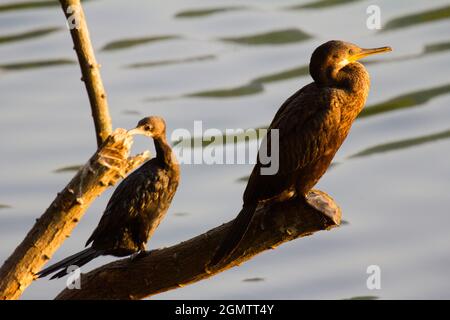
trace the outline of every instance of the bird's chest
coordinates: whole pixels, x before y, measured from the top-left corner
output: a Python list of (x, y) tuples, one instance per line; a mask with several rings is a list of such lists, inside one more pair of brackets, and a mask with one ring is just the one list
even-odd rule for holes
[(368, 95), (369, 89), (368, 85), (362, 89), (357, 92), (351, 91), (342, 93), (338, 96), (341, 113), (341, 121), (340, 121), (342, 125), (350, 127), (359, 114), (362, 110), (365, 104)]

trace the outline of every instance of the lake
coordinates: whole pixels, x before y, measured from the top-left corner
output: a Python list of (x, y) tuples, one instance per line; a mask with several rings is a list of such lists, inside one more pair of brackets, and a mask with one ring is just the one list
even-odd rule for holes
[[(366, 47), (392, 46), (394, 52), (365, 59), (372, 83), (366, 107), (355, 123), (349, 136), (335, 158), (335, 164), (318, 183), (317, 188), (329, 193), (341, 207), (345, 224), (331, 231), (292, 241), (212, 278), (152, 297), (158, 299), (340, 299), (360, 297), (386, 299), (450, 299), (450, 143), (450, 6), (449, 0), (375, 1), (381, 10), (382, 30), (366, 28), (367, 8), (374, 1), (342, 0), (240, 0), (208, 0), (145, 1), (91, 0), (83, 3), (107, 94), (114, 127), (132, 128), (145, 115), (160, 115), (166, 119), (169, 134), (178, 127), (193, 130), (195, 120), (203, 120), (203, 128), (260, 128), (268, 125), (281, 103), (295, 91), (311, 81), (306, 67), (313, 49), (327, 40), (340, 39)], [(89, 104), (63, 14), (57, 1), (0, 0), (0, 150), (0, 261), (8, 257), (54, 198), (97, 147)], [(172, 245), (206, 231), (233, 218), (240, 210), (245, 182), (253, 165), (197, 165), (182, 165), (182, 181), (169, 212), (148, 244), (149, 249)], [(80, 250), (96, 225), (111, 194), (112, 188), (96, 200), (72, 234), (52, 258), (54, 262)], [(22, 299), (51, 299), (64, 288), (66, 279), (50, 281), (44, 279), (34, 282), (25, 292)], [(366, 285), (367, 267), (378, 265), (381, 271), (381, 290), (369, 290)], [(144, 137), (138, 137), (132, 151), (139, 152), (154, 146)], [(106, 256), (83, 267), (84, 272), (114, 259)]]

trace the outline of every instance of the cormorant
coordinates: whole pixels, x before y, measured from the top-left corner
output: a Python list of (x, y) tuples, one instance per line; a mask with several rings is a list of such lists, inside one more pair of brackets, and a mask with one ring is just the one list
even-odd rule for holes
[[(369, 75), (365, 68), (357, 60), (370, 55), (390, 51), (390, 46), (372, 49), (363, 49), (353, 44), (334, 40), (320, 45), (312, 54), (309, 66), (310, 74), (314, 81), (300, 89), (282, 104), (271, 123), (265, 138), (269, 151), (271, 143), (279, 143), (279, 171), (273, 175), (263, 175), (259, 172), (262, 166), (259, 156), (248, 181), (243, 197), (243, 206), (208, 266), (213, 266), (229, 257), (233, 252), (246, 232), (258, 205), (271, 201), (282, 201), (294, 196), (303, 197), (318, 181), (328, 168), (335, 154), (348, 134), (353, 122), (364, 106), (370, 87)], [(279, 141), (271, 141), (270, 130), (279, 129)]]
[(169, 207), (178, 185), (180, 172), (178, 162), (166, 139), (166, 126), (163, 118), (152, 116), (141, 119), (135, 129), (130, 130), (128, 134), (142, 134), (153, 138), (156, 151), (156, 157), (149, 160), (123, 180), (118, 186), (111, 197), (97, 227), (87, 241), (86, 246), (92, 243), (90, 247), (59, 262), (46, 268), (38, 273), (39, 278), (44, 277), (59, 270), (51, 279), (65, 276), (67, 266), (74, 265), (80, 267), (97, 257), (103, 255), (111, 255), (119, 257), (127, 256), (139, 252), (144, 252), (146, 244), (165, 215)]

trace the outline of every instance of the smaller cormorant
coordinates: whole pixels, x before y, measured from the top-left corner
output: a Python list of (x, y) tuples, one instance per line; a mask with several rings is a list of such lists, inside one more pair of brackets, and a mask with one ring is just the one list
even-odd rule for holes
[(103, 255), (111, 255), (119, 257), (127, 256), (139, 252), (144, 252), (148, 240), (152, 235), (167, 212), (178, 185), (180, 176), (179, 165), (175, 156), (166, 140), (165, 123), (161, 117), (152, 116), (141, 119), (135, 129), (130, 130), (128, 134), (142, 134), (153, 138), (156, 151), (156, 157), (149, 160), (123, 180), (118, 186), (111, 197), (97, 227), (87, 241), (86, 246), (92, 243), (90, 247), (40, 271), (36, 274), (41, 278), (58, 271), (51, 279), (65, 276), (67, 267), (73, 265), (80, 267), (97, 257)]
[[(272, 201), (282, 201), (294, 196), (303, 197), (318, 181), (325, 172), (349, 132), (352, 124), (364, 106), (370, 87), (369, 75), (364, 67), (357, 60), (374, 54), (391, 51), (390, 47), (363, 49), (351, 43), (333, 40), (320, 45), (312, 54), (309, 66), (310, 73), (314, 81), (300, 89), (284, 102), (273, 119), (266, 136), (267, 150), (271, 150), (271, 143), (279, 143), (279, 171), (273, 175), (262, 175), (260, 171), (262, 165), (258, 156), (257, 162), (250, 176), (243, 198), (243, 206), (209, 264), (213, 266), (224, 260), (231, 255), (245, 234), (258, 205)], [(279, 141), (271, 141), (270, 130), (279, 129)]]

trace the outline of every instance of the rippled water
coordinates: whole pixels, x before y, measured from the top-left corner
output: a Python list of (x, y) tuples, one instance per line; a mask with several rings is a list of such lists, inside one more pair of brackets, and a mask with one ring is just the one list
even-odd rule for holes
[[(366, 29), (366, 9), (373, 1), (342, 0), (280, 1), (271, 0), (147, 1), (92, 0), (84, 2), (86, 13), (108, 95), (114, 126), (130, 128), (144, 115), (157, 114), (166, 118), (170, 131), (176, 128), (192, 129), (194, 120), (203, 120), (205, 128), (249, 128), (266, 126), (282, 102), (294, 91), (311, 81), (306, 68), (312, 50), (326, 40), (338, 38), (369, 47), (391, 45), (395, 52), (368, 60), (366, 64), (373, 81), (367, 106), (335, 159), (336, 165), (321, 180), (318, 187), (332, 195), (342, 208), (346, 224), (340, 228), (291, 242), (211, 279), (156, 296), (160, 298), (247, 298), (278, 299), (317, 298), (338, 299), (359, 296), (375, 296), (383, 299), (402, 298), (450, 298), (450, 235), (448, 231), (450, 199), (450, 77), (450, 5), (448, 0), (379, 1), (384, 29), (380, 31)], [(63, 16), (56, 1), (28, 1), (0, 0), (0, 96), (1, 100), (0, 171), (0, 261), (8, 256), (58, 192), (96, 147), (88, 102)], [(234, 217), (241, 205), (241, 196), (251, 165), (183, 165), (182, 182), (167, 217), (149, 243), (150, 248), (171, 245), (207, 230)], [(72, 235), (54, 256), (54, 261), (79, 250), (97, 223), (111, 190), (95, 202)], [(64, 280), (50, 282), (46, 280), (35, 281), (22, 298), (51, 298), (64, 287)], [(382, 269), (381, 290), (370, 291), (366, 287), (366, 267), (375, 264)], [(139, 151), (149, 147), (147, 139), (139, 138), (134, 148)], [(87, 265), (87, 270), (112, 259), (104, 258)]]

